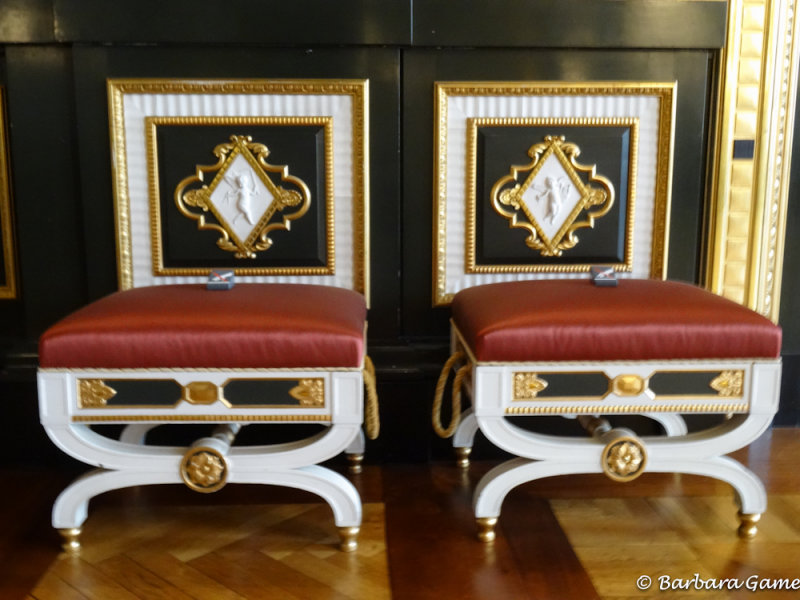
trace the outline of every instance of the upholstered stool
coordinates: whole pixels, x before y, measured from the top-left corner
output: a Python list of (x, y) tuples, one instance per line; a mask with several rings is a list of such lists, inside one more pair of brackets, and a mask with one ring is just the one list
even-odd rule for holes
[[(739, 463), (724, 455), (750, 443), (767, 428), (777, 409), (780, 379), (781, 329), (757, 313), (693, 285), (661, 280), (620, 280), (616, 287), (600, 287), (585, 279), (510, 282), (477, 286), (457, 292), (452, 303), (452, 356), (442, 373), (434, 410), (434, 426), (443, 436), (452, 434), (463, 465), (467, 465), (473, 438), (478, 428), (495, 445), (518, 456), (486, 473), (475, 491), (474, 508), (482, 540), (491, 541), (504, 497), (516, 485), (543, 477), (575, 473), (604, 473), (616, 481), (630, 481), (646, 471), (686, 473), (717, 478), (732, 484), (739, 502), (742, 537), (755, 535), (756, 522), (766, 507), (766, 494), (759, 478)], [(558, 415), (577, 418), (591, 436), (577, 438), (534, 433), (512, 423), (506, 418), (517, 415)], [(644, 414), (663, 423), (667, 436), (641, 437), (629, 429), (613, 428), (602, 415)], [(727, 418), (720, 425), (695, 433), (688, 433), (680, 415), (687, 413), (721, 414)], [(453, 423), (443, 428), (438, 413), (446, 378), (452, 368), (458, 368), (453, 391)], [(471, 391), (473, 408), (460, 415), (460, 390)]]
[[(332, 508), (345, 551), (354, 549), (361, 518), (361, 501), (355, 488), (344, 476), (316, 464), (360, 443), (364, 380), (375, 388), (370, 363), (365, 354), (365, 299), (360, 293), (316, 284), (237, 284), (228, 291), (212, 291), (198, 284), (152, 286), (121, 291), (94, 302), (58, 322), (41, 336), (39, 384), (41, 421), (52, 439), (64, 452), (99, 468), (74, 482), (60, 494), (53, 508), (53, 525), (65, 533), (68, 548), (76, 550), (89, 499), (103, 492), (133, 485), (183, 482), (197, 492), (215, 492), (228, 482), (275, 484), (306, 490), (322, 496)], [(266, 446), (233, 446), (237, 431), (245, 424), (266, 422), (327, 424), (324, 432), (302, 441)], [(216, 431), (187, 447), (148, 446), (142, 440), (149, 427), (165, 423), (217, 423)], [(128, 424), (119, 441), (93, 431), (91, 424)], [(370, 422), (375, 435), (378, 415), (373, 411)]]

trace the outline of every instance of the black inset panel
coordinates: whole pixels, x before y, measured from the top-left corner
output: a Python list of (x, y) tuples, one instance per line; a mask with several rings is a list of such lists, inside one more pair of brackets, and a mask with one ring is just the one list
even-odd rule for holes
[(182, 395), (182, 387), (175, 380), (104, 380), (105, 384), (115, 390), (116, 394), (105, 403), (108, 407), (127, 406), (147, 406), (170, 407), (178, 403)]
[(662, 395), (690, 396), (705, 395), (716, 396), (717, 392), (710, 386), (711, 381), (720, 375), (720, 371), (699, 371), (697, 372), (659, 372), (651, 376), (649, 380), (649, 387), (657, 396)]
[[(547, 265), (620, 263), (624, 261), (630, 145), (630, 127), (504, 126), (478, 127), (477, 142), (476, 205), (476, 265)], [(500, 178), (508, 175), (511, 166), (525, 166), (532, 162), (527, 152), (530, 147), (543, 141), (547, 135), (565, 137), (565, 141), (576, 144), (581, 151), (577, 161), (583, 165), (596, 165), (598, 174), (610, 179), (615, 192), (615, 201), (609, 213), (596, 220), (593, 228), (581, 228), (574, 232), (580, 243), (557, 257), (547, 257), (524, 244), (529, 232), (520, 228), (509, 228), (509, 221), (494, 210), (491, 199), (491, 188)], [(522, 185), (531, 173), (527, 171), (518, 174), (517, 181)], [(584, 173), (579, 173), (585, 185), (589, 183)], [(576, 221), (584, 220), (586, 211), (578, 215)]]
[[(163, 266), (167, 268), (193, 268), (324, 267), (327, 262), (326, 235), (325, 134), (322, 125), (158, 125), (156, 129), (163, 256)], [(300, 178), (309, 188), (312, 202), (307, 213), (291, 223), (291, 230), (278, 229), (270, 232), (273, 245), (268, 249), (257, 253), (256, 258), (237, 259), (232, 252), (220, 249), (216, 243), (221, 234), (214, 230), (198, 230), (196, 221), (181, 214), (176, 206), (174, 192), (181, 180), (194, 174), (197, 165), (210, 166), (218, 162), (212, 151), (217, 145), (230, 142), (231, 135), (250, 135), (254, 143), (264, 143), (270, 151), (267, 161), (273, 165), (287, 165), (290, 175)], [(207, 222), (217, 223), (212, 213), (207, 211), (204, 215)], [(279, 174), (269, 173), (274, 183), (281, 185)], [(271, 222), (280, 222), (281, 216), (278, 211)], [(204, 183), (208, 186), (215, 173)], [(287, 213), (297, 209), (287, 208)]]
[(596, 373), (540, 373), (539, 377), (548, 384), (546, 388), (538, 393), (537, 397), (543, 399), (554, 397), (595, 397), (599, 399), (608, 392), (609, 384), (609, 379), (604, 373), (598, 372)]
[(298, 380), (234, 380), (228, 382), (224, 388), (224, 397), (233, 407), (260, 406), (300, 406), (300, 401), (288, 393), (299, 384)]

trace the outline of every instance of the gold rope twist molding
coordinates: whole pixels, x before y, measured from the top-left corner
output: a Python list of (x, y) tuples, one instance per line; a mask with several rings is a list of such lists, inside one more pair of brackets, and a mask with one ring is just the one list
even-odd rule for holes
[(448, 359), (443, 368), (438, 379), (432, 411), (432, 425), (437, 435), (443, 438), (449, 438), (454, 434), (460, 422), (461, 412), (461, 388), (463, 380), (471, 371), (472, 365), (468, 364), (461, 366), (456, 373), (453, 383), (451, 400), (452, 404), (452, 411), (450, 424), (445, 429), (441, 423), (441, 415), (443, 395), (450, 372), (455, 364), (464, 358), (464, 352), (457, 351)]
[(380, 430), (380, 425), (379, 408), (374, 364), (368, 355), (365, 354), (363, 374), (366, 391), (365, 429), (367, 437), (374, 440), (378, 437)]

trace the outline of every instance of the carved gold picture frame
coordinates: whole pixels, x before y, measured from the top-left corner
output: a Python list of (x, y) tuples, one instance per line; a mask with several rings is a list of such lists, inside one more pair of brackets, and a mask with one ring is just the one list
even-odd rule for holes
[(157, 123), (186, 121), (212, 125), (233, 122), (257, 124), (294, 124), (315, 123), (325, 128), (324, 184), (327, 204), (325, 219), (327, 263), (320, 268), (288, 267), (250, 268), (236, 264), (237, 282), (265, 282), (278, 281), (330, 285), (354, 289), (369, 298), (368, 80), (259, 80), (109, 79), (107, 83), (113, 168), (119, 285), (120, 289), (164, 283), (202, 283), (209, 269), (174, 273), (159, 264), (159, 247), (150, 242), (160, 235), (158, 218), (150, 209), (153, 194), (158, 192), (155, 176), (156, 164), (152, 143), (148, 144), (148, 131)]
[(11, 199), (10, 172), (8, 160), (8, 149), (6, 128), (5, 93), (4, 89), (0, 86), (0, 237), (2, 241), (2, 258), (5, 277), (0, 282), (0, 299), (17, 299), (16, 256), (16, 245), (14, 239), (13, 214)]
[[(475, 249), (475, 172), (476, 168), (475, 129), (479, 123), (549, 124), (582, 127), (603, 126), (602, 118), (619, 124), (637, 122), (637, 139), (637, 153), (632, 159), (632, 174), (636, 183), (636, 223), (625, 228), (635, 228), (637, 240), (630, 267), (622, 263), (617, 267), (625, 276), (662, 278), (666, 275), (667, 239), (671, 185), (675, 101), (678, 84), (671, 82), (436, 82), (434, 93), (435, 121), (434, 164), (434, 213), (433, 302), (434, 306), (447, 305), (459, 289), (484, 283), (541, 276), (565, 278), (583, 276), (590, 264), (550, 264), (541, 266), (476, 268), (474, 263)], [(604, 98), (610, 107), (602, 117), (592, 113), (592, 103), (571, 100)], [(645, 153), (647, 160), (642, 160), (638, 153)]]

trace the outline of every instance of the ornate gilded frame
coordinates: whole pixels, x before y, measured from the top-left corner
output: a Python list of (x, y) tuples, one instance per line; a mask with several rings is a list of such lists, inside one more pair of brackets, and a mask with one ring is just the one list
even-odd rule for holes
[(13, 214), (11, 200), (10, 171), (8, 161), (8, 148), (6, 135), (5, 90), (0, 86), (0, 235), (2, 239), (2, 257), (5, 275), (5, 280), (0, 282), (0, 299), (17, 299), (16, 258), (16, 247), (14, 239)]
[(786, 228), (792, 144), (800, 51), (800, 26), (797, 12), (800, 7), (798, 0), (728, 0), (727, 46), (721, 50), (713, 143), (712, 180), (707, 231), (704, 284), (711, 290), (756, 310), (774, 321), (778, 321)]
[[(667, 243), (672, 167), (672, 154), (676, 85), (672, 82), (436, 82), (434, 93), (435, 120), (434, 167), (434, 208), (433, 305), (448, 305), (457, 289), (492, 281), (541, 276), (565, 278), (579, 276), (581, 271), (589, 271), (589, 265), (555, 265), (521, 270), (497, 268), (482, 272), (472, 269), (475, 243), (474, 226), (469, 215), (474, 212), (474, 191), (475, 171), (474, 128), (480, 119), (515, 119), (521, 122), (562, 122), (577, 126), (600, 125), (595, 114), (530, 114), (529, 101), (543, 97), (555, 99), (594, 96), (631, 99), (639, 103), (638, 114), (631, 114), (629, 106), (618, 115), (603, 115), (615, 119), (648, 119), (653, 138), (638, 141), (638, 150), (651, 153), (652, 172), (644, 173), (642, 168), (634, 176), (648, 179), (638, 187), (637, 211), (644, 222), (636, 224), (636, 230), (646, 230), (646, 235), (640, 235), (647, 253), (636, 259), (629, 275), (637, 277), (664, 277), (666, 272)], [(450, 133), (464, 127), (464, 148), (450, 148), (454, 153), (449, 155), (449, 142), (460, 147), (460, 136), (450, 141)], [(448, 238), (448, 227), (453, 227), (463, 251), (460, 257), (455, 257), (454, 240)], [(464, 191), (453, 192), (448, 187), (453, 180), (463, 181)], [(450, 106), (450, 99), (465, 99), (456, 109)], [(643, 189), (651, 190), (646, 200)], [(519, 103), (518, 110), (508, 107)], [(461, 241), (460, 227), (465, 231)], [(477, 97), (481, 102), (468, 102)]]
[[(578, 125), (596, 127), (625, 125), (631, 128), (631, 146), (629, 156), (630, 166), (627, 183), (628, 191), (628, 200), (625, 222), (626, 239), (624, 260), (619, 264), (613, 265), (617, 271), (632, 271), (633, 235), (635, 196), (635, 179), (638, 138), (638, 120), (629, 118), (599, 118), (581, 119), (578, 124), (575, 119), (551, 118), (471, 118), (467, 120), (467, 170), (466, 245), (466, 273), (531, 273), (552, 271), (554, 267), (546, 265), (498, 265), (484, 266), (476, 264), (476, 214), (477, 200), (476, 196), (478, 127), (486, 125), (495, 127), (529, 125), (567, 126)], [(590, 215), (583, 221), (574, 223), (566, 234), (571, 236), (578, 227), (593, 226), (593, 219), (599, 215)], [(591, 264), (562, 266), (565, 271), (589, 271)], [(520, 172), (537, 163), (535, 158), (530, 166), (512, 166), (512, 173)], [(510, 224), (511, 227), (522, 227), (529, 229), (536, 226)], [(580, 170), (588, 170), (581, 167), (573, 159), (572, 164)], [(514, 175), (507, 175), (504, 180), (514, 179)], [(593, 173), (592, 177), (606, 178)], [(502, 209), (496, 206), (496, 210), (502, 214)], [(493, 189), (492, 198), (495, 201)]]
[[(332, 121), (330, 117), (148, 117), (144, 120), (147, 131), (147, 155), (150, 192), (150, 209), (153, 273), (158, 276), (181, 275), (205, 275), (207, 270), (188, 268), (168, 268), (164, 266), (162, 243), (162, 225), (157, 203), (161, 193), (157, 174), (158, 152), (156, 141), (156, 128), (160, 125), (281, 125), (285, 126), (300, 125), (319, 125), (325, 128), (325, 155), (332, 156), (333, 149)], [(266, 268), (246, 267), (235, 270), (238, 275), (331, 275), (335, 273), (335, 217), (334, 200), (327, 203), (325, 214), (327, 247), (327, 264), (323, 267)], [(334, 199), (333, 160), (327, 160), (325, 166), (325, 184), (326, 198)], [(199, 229), (217, 229), (226, 237), (229, 233), (217, 225), (207, 224), (200, 216)], [(179, 187), (184, 187), (194, 180), (199, 180), (196, 174), (179, 183)], [(268, 231), (280, 227), (289, 228), (285, 223), (266, 225)], [(210, 171), (219, 165), (198, 167), (197, 171)], [(179, 210), (189, 216), (184, 210), (179, 202)], [(223, 162), (223, 156), (218, 159)]]
[[(196, 119), (212, 122), (216, 119), (277, 120), (330, 119), (331, 152), (326, 154), (326, 170), (335, 184), (336, 195), (331, 214), (326, 216), (329, 236), (327, 250), (336, 252), (336, 265), (331, 261), (324, 273), (315, 274), (284, 267), (267, 273), (237, 269), (237, 280), (245, 282), (268, 282), (277, 280), (352, 288), (369, 298), (368, 80), (257, 80), (109, 79), (107, 83), (113, 165), (119, 289), (169, 282), (200, 282), (206, 279), (198, 274), (166, 275), (155, 270), (150, 241), (154, 233), (149, 210), (152, 181), (147, 172), (152, 156), (147, 150), (147, 119)], [(303, 102), (290, 101), (302, 95)], [(145, 236), (147, 249), (142, 248)]]

